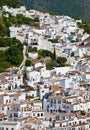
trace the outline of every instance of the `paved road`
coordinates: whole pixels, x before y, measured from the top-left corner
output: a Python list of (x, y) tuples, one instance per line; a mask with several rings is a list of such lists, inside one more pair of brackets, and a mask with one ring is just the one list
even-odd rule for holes
[(26, 46), (24, 44), (23, 51), (23, 60), (20, 66), (18, 67), (20, 68), (25, 65), (25, 61), (27, 60), (26, 51)]
[(4, 51), (10, 48), (11, 47), (0, 47), (0, 51)]

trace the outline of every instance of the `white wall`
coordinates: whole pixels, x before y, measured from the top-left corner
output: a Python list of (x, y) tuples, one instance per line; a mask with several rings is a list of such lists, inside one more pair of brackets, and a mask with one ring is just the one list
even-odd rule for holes
[(32, 53), (28, 52), (28, 57), (32, 59), (37, 59), (38, 57), (38, 53)]
[(4, 121), (4, 123), (3, 121), (1, 125), (0, 123), (0, 128), (4, 128), (4, 130), (6, 130), (7, 127), (9, 129), (7, 130), (12, 130), (13, 127), (13, 130), (20, 130), (20, 126), (21, 127), (19, 122), (14, 122)]
[(71, 79), (70, 78), (68, 79), (69, 78), (60, 80), (60, 86), (64, 88), (70, 88), (71, 86), (70, 87)]
[(71, 68), (72, 67), (57, 67), (55, 68), (56, 74), (60, 74), (58, 73), (63, 74), (64, 74), (68, 72)]

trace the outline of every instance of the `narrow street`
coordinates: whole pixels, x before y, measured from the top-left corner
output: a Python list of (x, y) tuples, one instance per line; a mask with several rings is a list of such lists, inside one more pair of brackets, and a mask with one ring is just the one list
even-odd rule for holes
[(27, 58), (26, 53), (26, 46), (24, 44), (23, 51), (23, 60), (20, 66), (18, 67), (20, 68), (25, 65), (25, 62)]

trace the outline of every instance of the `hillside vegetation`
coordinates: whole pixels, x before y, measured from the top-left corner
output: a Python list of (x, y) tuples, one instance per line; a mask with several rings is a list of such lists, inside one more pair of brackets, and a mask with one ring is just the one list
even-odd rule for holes
[[(3, 16), (1, 17), (0, 18), (0, 72), (2, 72), (6, 70), (8, 68), (14, 66), (19, 66), (21, 63), (23, 59), (23, 45), (20, 41), (15, 38), (9, 38), (8, 36), (10, 35), (9, 26), (13, 24), (15, 24), (17, 23), (14, 23), (14, 18), (15, 20), (17, 19), (17, 21), (21, 21), (18, 18), (12, 17), (6, 18)], [(11, 7), (14, 7), (15, 8), (20, 6), (20, 3), (16, 0), (0, 0), (0, 7), (2, 8), (3, 5), (7, 5)]]
[[(15, 38), (1, 38), (0, 36), (0, 47), (1, 51), (0, 49), (0, 72), (6, 71), (4, 70), (12, 66), (19, 66), (21, 63), (23, 59), (23, 46), (21, 42)], [(2, 47), (7, 47), (9, 48), (5, 50), (1, 49), (1, 46)]]
[(21, 4), (16, 0), (0, 0), (0, 7), (4, 6), (2, 5), (7, 5), (11, 7), (14, 7), (15, 8), (20, 6)]
[(47, 11), (52, 13), (64, 15), (68, 15), (73, 17), (82, 19), (86, 21), (89, 21), (90, 19), (90, 6), (89, 8), (90, 4), (90, 0), (53, 0), (53, 3), (52, 0), (17, 0), (22, 3), (26, 6), (26, 7), (30, 9), (34, 9), (43, 11)]

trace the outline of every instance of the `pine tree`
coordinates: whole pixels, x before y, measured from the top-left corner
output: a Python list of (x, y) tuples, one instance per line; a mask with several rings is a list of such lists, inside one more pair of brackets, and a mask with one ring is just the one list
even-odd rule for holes
[(54, 45), (54, 50), (53, 55), (55, 61), (56, 59), (56, 52), (55, 47)]

